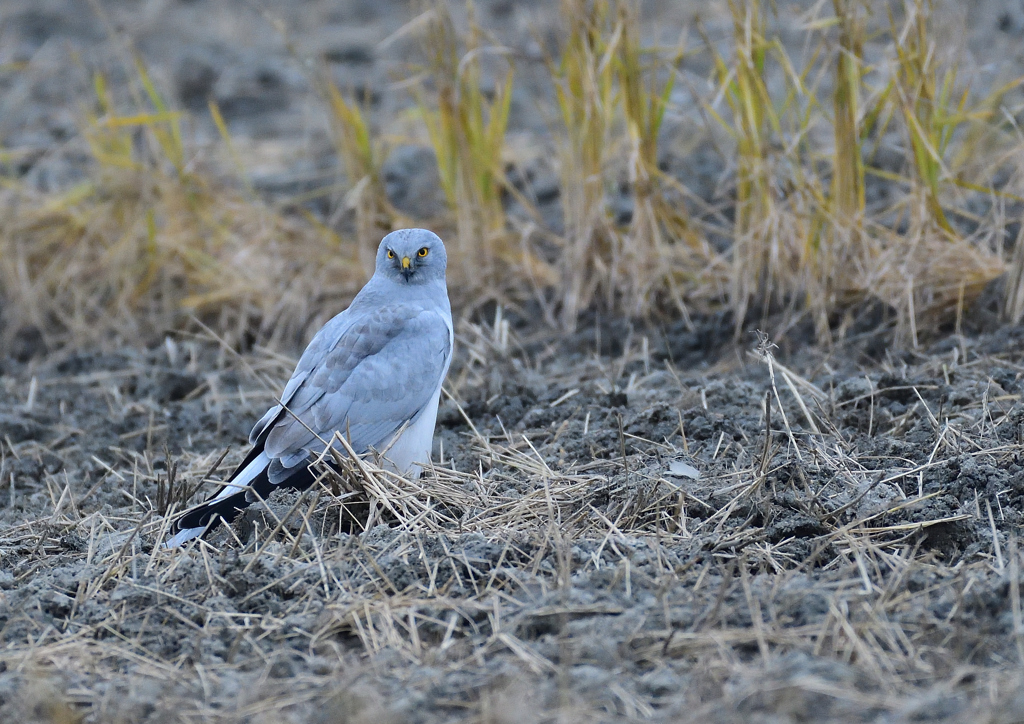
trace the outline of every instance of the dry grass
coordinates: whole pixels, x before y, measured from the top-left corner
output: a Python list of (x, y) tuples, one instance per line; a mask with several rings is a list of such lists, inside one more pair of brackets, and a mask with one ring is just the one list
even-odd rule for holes
[[(34, 611), (4, 611), (8, 640), (0, 659), (27, 684), (5, 703), (48, 722), (141, 720), (141, 712), (180, 721), (404, 721), (411, 711), (440, 711), (451, 720), (495, 722), (560, 716), (565, 721), (648, 720), (707, 721), (716, 711), (743, 718), (755, 713), (830, 721), (1011, 720), (1018, 675), (1020, 551), (1009, 530), (1017, 512), (990, 491), (957, 511), (934, 504), (949, 491), (918, 488), (955, 455), (959, 466), (1007, 466), (1024, 450), (1005, 435), (1015, 416), (997, 395), (957, 402), (933, 414), (932, 390), (900, 418), (882, 415), (885, 389), (839, 400), (771, 359), (767, 343), (761, 349), (777, 383), (756, 429), (741, 426), (744, 435), (692, 437), (697, 422), (740, 398), (713, 390), (660, 441), (627, 432), (652, 416), (649, 410), (623, 417), (590, 401), (585, 423), (576, 401), (600, 393), (609, 376), (600, 359), (572, 372), (545, 369), (555, 399), (538, 403), (563, 422), (509, 434), (468, 417), (463, 455), (478, 462), (457, 470), (441, 463), (414, 482), (382, 470), (369, 460), (343, 464), (341, 475), (321, 466), (322, 484), (301, 495), (274, 497), (229, 532), (179, 551), (160, 550), (167, 523), (154, 496), (169, 473), (154, 465), (156, 445), (103, 452), (104, 473), (88, 489), (46, 473), (34, 511), (0, 535), (0, 551), (15, 558), (13, 585), (27, 589), (42, 580), (38, 603), (54, 623)], [(505, 371), (513, 347), (497, 323), (494, 330), (470, 330), (464, 342), (476, 360), (460, 379), (461, 394), (474, 399), (494, 369)], [(898, 438), (934, 423), (935, 448), (912, 461), (867, 453), (870, 439)], [(959, 526), (993, 533), (954, 566), (927, 534)], [(189, 485), (231, 469), (218, 452), (179, 455), (176, 477)], [(947, 372), (982, 385), (1006, 360), (977, 357), (950, 364)], [(676, 690), (654, 694), (637, 683), (654, 671), (687, 672)], [(249, 376), (278, 376), (288, 361), (265, 355), (240, 361)], [(639, 399), (673, 381), (659, 369), (631, 381), (628, 392)], [(617, 672), (609, 690), (589, 692), (576, 676), (602, 667)], [(591, 440), (609, 455), (574, 461), (562, 447), (573, 438)], [(870, 409), (876, 428), (852, 444), (846, 415)], [(949, 361), (934, 358), (907, 372), (909, 380), (936, 377)], [(23, 460), (47, 453), (39, 443), (27, 441), (3, 448)], [(111, 376), (45, 382), (102, 389)], [(670, 461), (691, 460), (702, 472), (699, 481), (671, 469)], [(786, 515), (803, 522), (787, 536), (772, 528)], [(756, 415), (760, 386), (752, 385), (742, 411)], [(216, 408), (219, 394), (209, 390), (199, 398)], [(634, 352), (614, 364), (625, 366), (642, 361)], [(156, 442), (160, 431), (138, 431)]]
[[(422, 47), (429, 60), (425, 70), (426, 81), (416, 91), (418, 109), (437, 159), (441, 185), (454, 223), (453, 234), (446, 234), (451, 252), (449, 267), (466, 300), (477, 304), (495, 299), (523, 284), (525, 278), (540, 269), (506, 218), (504, 198), (514, 190), (505, 177), (505, 167), (509, 160), (505, 144), (515, 74), (509, 50), (488, 42), (484, 30), (475, 22), (470, 5), (469, 34), (460, 39), (446, 3), (435, 2), (427, 17)], [(486, 86), (481, 70), (485, 60), (504, 68), (494, 71), (496, 79)]]
[(102, 75), (95, 76), (97, 111), (86, 118), (82, 131), (94, 163), (92, 177), (65, 192), (46, 194), (13, 182), (2, 190), (5, 211), (0, 222), (0, 274), (7, 334), (29, 325), (41, 331), (51, 347), (106, 339), (145, 340), (182, 326), (192, 315), (207, 319), (236, 341), (255, 331), (260, 337), (293, 340), (301, 336), (326, 300), (349, 297), (366, 278), (349, 259), (350, 247), (308, 225), (284, 217), (243, 190), (235, 190), (210, 175), (210, 171), (184, 147), (178, 112), (169, 111), (140, 65), (137, 80), (147, 93), (128, 114), (117, 113)]
[[(407, 32), (423, 34), (426, 62), (412, 70), (416, 115), (436, 154), (449, 217), (429, 221), (452, 245), (452, 283), (459, 306), (470, 310), (484, 301), (540, 301), (550, 320), (569, 330), (588, 308), (639, 317), (726, 305), (733, 310), (738, 334), (748, 320), (783, 329), (808, 313), (821, 340), (844, 334), (844, 313), (878, 299), (896, 313), (898, 339), (915, 345), (920, 334), (958, 317), (987, 284), (1004, 273), (1002, 230), (1020, 206), (1020, 136), (1004, 124), (1003, 100), (1017, 85), (971, 91), (959, 58), (938, 45), (930, 4), (916, 0), (881, 16), (857, 0), (817, 3), (801, 15), (778, 14), (757, 0), (732, 0), (733, 53), (722, 56), (706, 33), (704, 47), (644, 47), (637, 7), (626, 0), (562, 1), (560, 49), (547, 62), (557, 121), (547, 140), (559, 171), (563, 229), (557, 233), (541, 226), (528, 198), (504, 176), (512, 158), (505, 140), (514, 85), (513, 50), (496, 45), (470, 14), (468, 30), (460, 36), (444, 2), (432, 6)], [(140, 64), (135, 72), (132, 107), (118, 108), (97, 74), (95, 111), (82, 121), (92, 160), (90, 179), (64, 192), (41, 194), (9, 180), (0, 225), (0, 276), (8, 334), (31, 324), (54, 342), (96, 338), (114, 329), (134, 336), (179, 326), (191, 313), (264, 337), (307, 327), (314, 289), (330, 287), (342, 299), (371, 271), (374, 243), (390, 227), (412, 223), (389, 205), (380, 176), (388, 145), (365, 110), (321, 77), (312, 79), (323, 97), (349, 186), (345, 202), (355, 213), (354, 227), (339, 236), (309, 214), (287, 219), (252, 196), (217, 107), (210, 105), (228, 158), (239, 170), (243, 183), (232, 183), (195, 157), (180, 131), (181, 116), (162, 98)], [(665, 113), (686, 114), (674, 101), (683, 54), (711, 56), (713, 92), (702, 99), (708, 140), (717, 138), (733, 171), (732, 200), (710, 214), (691, 204), (693, 190), (659, 170)], [(634, 203), (630, 222), (622, 227), (609, 214), (608, 193), (624, 180)], [(774, 33), (786, 24), (805, 32), (808, 51), (798, 58)], [(906, 158), (898, 168), (875, 167), (872, 156), (882, 143), (903, 149)], [(865, 202), (869, 175), (891, 191), (883, 204)], [(1005, 315), (1020, 318), (1018, 285), (1008, 284)], [(510, 198), (533, 214), (533, 221), (513, 220), (504, 213)], [(979, 196), (991, 200), (982, 216), (968, 209)], [(709, 242), (712, 236), (729, 239), (726, 249)]]

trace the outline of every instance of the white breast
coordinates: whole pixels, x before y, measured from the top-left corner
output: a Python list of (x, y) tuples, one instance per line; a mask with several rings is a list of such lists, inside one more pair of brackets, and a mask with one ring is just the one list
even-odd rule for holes
[(399, 472), (418, 478), (422, 471), (422, 466), (431, 460), (432, 443), (441, 388), (440, 383), (433, 396), (417, 417), (410, 423), (385, 453), (385, 459)]

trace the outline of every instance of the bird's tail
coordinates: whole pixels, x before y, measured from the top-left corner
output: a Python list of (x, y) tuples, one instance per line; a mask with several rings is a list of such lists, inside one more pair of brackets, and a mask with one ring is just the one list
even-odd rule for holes
[[(217, 525), (221, 521), (230, 524), (242, 509), (247, 507), (257, 497), (265, 500), (272, 490), (280, 486), (270, 482), (267, 476), (267, 469), (271, 459), (264, 453), (262, 442), (253, 448), (228, 479), (223, 488), (210, 499), (180, 515), (171, 526), (172, 535), (163, 546), (169, 548), (179, 547), (187, 541), (200, 536)], [(285, 483), (292, 487), (300, 481), (289, 480)], [(304, 465), (301, 470), (309, 474)]]

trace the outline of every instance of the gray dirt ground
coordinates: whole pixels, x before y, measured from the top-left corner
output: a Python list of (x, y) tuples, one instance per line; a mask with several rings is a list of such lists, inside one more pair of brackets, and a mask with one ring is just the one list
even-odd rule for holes
[[(204, 335), (182, 333), (166, 344), (46, 354), (29, 339), (0, 355), (0, 721), (91, 722), (575, 722), (606, 721), (761, 722), (1024, 722), (1024, 636), (1017, 537), (1024, 514), (1024, 331), (992, 328), (981, 309), (966, 321), (990, 331), (944, 338), (915, 353), (887, 354), (877, 338), (828, 353), (800, 350), (798, 334), (782, 345), (773, 388), (767, 366), (712, 319), (647, 331), (620, 323), (594, 324), (566, 341), (518, 320), (508, 341), (486, 321), (464, 321), (435, 440), (437, 468), (416, 487), (369, 472), (330, 480), (306, 496), (278, 495), (202, 545), (183, 551), (159, 552), (168, 486), (203, 498), (242, 456), (249, 428), (279, 391), (296, 351), (226, 350)], [(336, 174), (317, 101), (266, 14), (246, 2), (101, 2), (105, 17), (69, 0), (5, 0), (0, 6), (0, 64), (28, 62), (30, 72), (0, 73), (0, 142), (22, 154), (18, 172), (44, 190), (73, 183), (83, 164), (77, 129), (90, 67), (118, 68), (110, 28), (130, 36), (158, 78), (195, 117), (198, 145), (217, 136), (201, 115), (208, 95), (218, 99), (260, 191), (284, 199)], [(388, 118), (409, 101), (385, 90), (413, 52), (399, 30), (414, 14), (404, 3), (316, 1), (274, 5), (304, 52), (324, 55), (341, 83), (381, 93), (374, 114)], [(968, 15), (967, 49), (992, 77), (1020, 73), (1024, 10), (1019, 2), (978, 2)], [(393, 153), (388, 180), (392, 201), (416, 215), (436, 211), (429, 155), (408, 144)], [(496, 1), (478, 4), (478, 15), (512, 44), (529, 49), (550, 5)], [(674, 42), (693, 4), (647, 3), (651, 29)], [(672, 167), (713, 197), (722, 168), (696, 153)], [(528, 93), (513, 106), (513, 130), (527, 139), (537, 122)], [(333, 219), (342, 202), (329, 199), (318, 211)], [(532, 182), (538, 199), (545, 182), (542, 166)], [(708, 11), (710, 32), (727, 32)]]
[[(154, 552), (163, 520), (152, 514), (169, 464), (193, 487), (227, 448), (222, 474), (241, 456), (248, 426), (270, 399), (258, 380), (279, 378), (288, 364), (266, 354), (237, 359), (202, 341), (112, 354), (67, 354), (29, 364), (5, 362), (0, 407), (5, 440), (0, 583), (3, 650), (0, 701), (3, 720), (180, 721), (547, 721), (558, 710), (566, 721), (1019, 721), (1024, 711), (1016, 692), (1021, 640), (1016, 532), (1021, 523), (1022, 344), (1019, 330), (949, 344), (868, 370), (833, 370), (822, 360), (789, 376), (819, 431), (815, 434), (781, 371), (775, 373), (795, 448), (776, 407), (767, 452), (762, 401), (771, 384), (763, 362), (683, 372), (668, 360), (663, 342), (638, 339), (619, 355), (601, 356), (534, 343), (505, 353), (467, 326), (461, 341), (475, 359), (454, 372), (450, 385), (468, 419), (450, 401), (441, 411), (434, 472), (418, 495), (435, 501), (420, 518), (379, 509), (369, 530), (338, 530), (339, 503), (328, 495), (280, 495), (198, 550)], [(365, 522), (367, 513), (349, 496), (350, 516)], [(363, 491), (359, 480), (341, 481), (342, 491)]]

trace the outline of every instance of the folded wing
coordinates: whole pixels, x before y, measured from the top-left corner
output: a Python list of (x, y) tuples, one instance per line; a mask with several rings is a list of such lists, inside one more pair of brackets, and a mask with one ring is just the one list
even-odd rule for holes
[(316, 350), (307, 350), (281, 398), (285, 405), (270, 411), (253, 431), (253, 441), (263, 438), (264, 451), (271, 460), (268, 475), (273, 484), (285, 479), (295, 467), (303, 464), (311, 452), (319, 452), (336, 430), (344, 434), (357, 452), (384, 448), (404, 425), (414, 419), (433, 398), (447, 369), (451, 353), (451, 333), (448, 321), (440, 312), (406, 304), (388, 304), (346, 326), (335, 339), (322, 338)]

